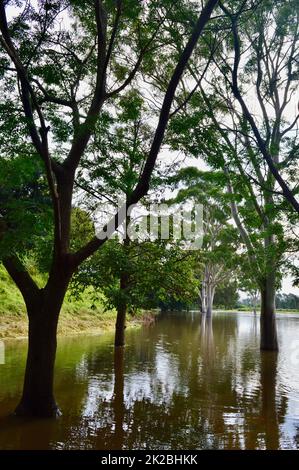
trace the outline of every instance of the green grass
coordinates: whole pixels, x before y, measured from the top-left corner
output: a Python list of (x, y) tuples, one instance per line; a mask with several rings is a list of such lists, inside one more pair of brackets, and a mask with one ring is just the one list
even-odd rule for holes
[[(92, 333), (96, 334), (113, 329), (115, 324), (116, 314), (115, 310), (105, 311), (102, 300), (95, 302), (92, 309), (91, 291), (87, 289), (82, 295), (80, 299), (76, 299), (67, 294), (63, 305), (59, 323), (58, 332), (59, 335), (66, 335), (86, 333)], [(0, 265), (0, 338), (13, 338), (26, 337), (28, 332), (28, 323), (24, 303), (20, 293), (2, 265)], [(42, 286), (44, 282), (43, 276), (33, 271), (32, 274), (38, 285)], [(137, 325), (141, 319), (129, 319), (129, 326)]]
[(15, 316), (19, 316), (23, 315), (24, 311), (24, 303), (22, 297), (17, 288), (1, 264), (0, 266), (0, 310), (1, 320), (3, 315), (10, 314), (14, 314)]
[[(253, 313), (253, 308), (247, 307), (246, 307), (231, 309), (220, 308), (216, 307), (214, 310), (214, 311), (230, 313), (243, 313), (241, 312), (248, 313)], [(276, 309), (276, 313), (290, 313), (299, 314), (299, 310), (293, 309)], [(259, 314), (260, 309), (258, 306), (256, 309), (257, 314), (258, 312)]]

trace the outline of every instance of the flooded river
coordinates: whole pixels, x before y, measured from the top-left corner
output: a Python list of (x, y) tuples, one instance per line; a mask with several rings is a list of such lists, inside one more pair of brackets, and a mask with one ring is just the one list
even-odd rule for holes
[(299, 315), (278, 314), (279, 354), (259, 352), (259, 318), (251, 314), (215, 314), (212, 322), (202, 322), (199, 312), (161, 314), (154, 325), (127, 331), (127, 347), (114, 355), (113, 334), (60, 338), (57, 357), (55, 389), (57, 401), (64, 415), (59, 420), (25, 420), (9, 415), (17, 404), (21, 390), (26, 354), (26, 341), (13, 341), (5, 344), (5, 364), (0, 365), (0, 449), (251, 449), (299, 449)]

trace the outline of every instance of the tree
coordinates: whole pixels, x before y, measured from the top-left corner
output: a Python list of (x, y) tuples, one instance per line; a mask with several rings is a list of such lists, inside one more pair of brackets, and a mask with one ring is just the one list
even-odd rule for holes
[[(203, 241), (201, 249), (198, 252), (198, 265), (196, 270), (201, 282), (200, 296), (202, 313), (210, 317), (212, 314), (214, 297), (217, 289), (235, 276), (238, 270), (238, 258), (237, 251), (239, 247), (239, 237), (237, 232), (230, 222), (230, 207), (223, 189), (223, 175), (219, 172), (200, 171), (195, 167), (188, 167), (182, 169), (174, 176), (169, 179), (176, 186), (180, 186), (185, 185), (185, 189), (180, 189), (175, 200), (180, 202), (186, 200), (194, 200), (194, 202), (202, 204), (204, 208), (203, 215)], [(177, 134), (170, 132), (169, 141), (172, 145), (176, 145)], [(177, 128), (175, 122), (173, 127)], [(177, 127), (181, 129), (180, 123)]]
[[(157, 306), (159, 301), (165, 301), (164, 297), (171, 294), (174, 300), (188, 303), (194, 291), (194, 282), (188, 258), (173, 241), (161, 240), (155, 243), (135, 241), (131, 239), (128, 230), (131, 224), (137, 228), (140, 223), (140, 215), (127, 215), (126, 223), (128, 227), (120, 226), (118, 230), (120, 238), (108, 244), (107, 249), (96, 255), (81, 268), (76, 276), (76, 289), (92, 284), (96, 290), (102, 289), (108, 301), (108, 308), (116, 308), (117, 312), (115, 335), (115, 346), (123, 346), (125, 342), (125, 327), (127, 311), (133, 311), (140, 307)], [(85, 207), (90, 212), (109, 218), (116, 210), (120, 200), (129, 200), (139, 177), (140, 169), (144, 163), (145, 156), (150, 146), (152, 130), (148, 122), (145, 100), (137, 89), (133, 87), (116, 101), (112, 114), (106, 111), (98, 121), (99, 131), (91, 146), (91, 154), (82, 159), (81, 169), (76, 180), (76, 184), (79, 190), (78, 199), (80, 206)], [(156, 202), (163, 189), (164, 179), (163, 175), (167, 170), (167, 165), (159, 164), (153, 173), (150, 196), (143, 198), (139, 205), (139, 211)]]
[[(285, 241), (282, 234), (283, 230), (278, 221), (281, 195), (285, 196), (298, 211), (298, 203), (294, 196), (295, 192), (290, 190), (282, 175), (288, 175), (289, 181), (293, 179), (297, 148), (297, 136), (292, 134), (298, 120), (297, 108), (293, 113), (288, 106), (296, 91), (297, 71), (296, 59), (298, 52), (298, 2), (262, 2), (249, 14), (245, 12), (243, 7), (233, 13), (222, 5), (223, 10), (231, 24), (232, 34), (222, 50), (216, 67), (224, 78), (227, 89), (225, 100), (227, 108), (231, 110), (232, 119), (228, 127), (233, 128), (244, 148), (243, 164), (239, 156), (239, 169), (243, 165), (243, 175), (251, 180), (252, 194), (262, 193), (263, 205), (259, 214), (264, 232), (264, 241), (265, 251), (264, 264), (259, 270), (261, 274), (257, 276), (261, 291), (261, 349), (277, 349), (275, 318), (275, 291), (279, 284), (279, 262), (285, 249)], [(247, 241), (248, 252), (252, 252), (245, 232), (241, 226), (236, 206), (232, 211), (236, 222)], [(252, 98), (252, 83), (254, 84), (255, 104), (258, 109), (254, 111), (248, 103)], [(234, 55), (233, 62), (229, 60), (230, 40), (232, 38)], [(277, 191), (276, 182), (280, 185), (282, 192)], [(240, 23), (244, 32), (240, 34), (239, 27)], [(234, 189), (229, 185), (229, 190), (232, 194)], [(253, 168), (246, 171), (246, 165)]]
[(289, 309), (294, 310), (298, 310), (299, 306), (299, 297), (294, 294), (285, 294), (279, 293), (276, 298), (277, 308), (286, 310)]
[[(242, 15), (246, 1), (238, 11), (233, 11), (221, 4), (221, 8), (231, 23), (234, 58), (232, 65), (225, 59), (225, 66), (222, 70), (235, 98), (239, 104), (242, 112), (250, 127), (260, 153), (268, 166), (272, 179), (276, 180), (282, 191), (282, 195), (286, 198), (295, 210), (299, 213), (299, 203), (295, 196), (297, 192), (296, 188), (292, 189), (288, 181), (293, 179), (294, 166), (298, 155), (298, 146), (297, 137), (293, 138), (290, 134), (296, 127), (299, 116), (297, 107), (290, 114), (289, 103), (295, 96), (299, 78), (298, 67), (298, 51), (299, 41), (298, 18), (299, 13), (298, 2), (293, 0), (286, 1), (274, 1), (260, 2), (252, 15)], [(246, 97), (248, 93), (244, 84), (254, 82), (257, 101), (260, 107), (261, 119), (251, 110)], [(241, 78), (244, 86), (239, 84)], [(244, 74), (246, 74), (245, 83), (243, 80)]]
[[(80, 204), (87, 208), (91, 212), (99, 212), (108, 220), (118, 209), (119, 201), (128, 201), (139, 179), (140, 169), (145, 162), (146, 155), (150, 147), (151, 129), (144, 118), (147, 113), (145, 101), (140, 92), (135, 88), (131, 87), (126, 93), (117, 99), (113, 110), (103, 112), (97, 124), (97, 132), (90, 148), (90, 153), (83, 157), (76, 182), (79, 192)], [(87, 276), (91, 276), (94, 287), (100, 286), (104, 289), (111, 306), (116, 308), (117, 314), (115, 333), (115, 346), (123, 346), (125, 342), (125, 327), (128, 302), (127, 295), (128, 285), (131, 284), (132, 273), (129, 260), (131, 242), (125, 227), (119, 227), (123, 232), (123, 246), (120, 242), (110, 243), (103, 256), (96, 256), (79, 271), (80, 275), (76, 277), (76, 285), (78, 289), (84, 278), (84, 285), (90, 283)], [(130, 224), (130, 215), (126, 216), (126, 224)], [(110, 272), (105, 274), (102, 270)], [(119, 289), (115, 286), (119, 283)]]
[[(259, 166), (259, 155), (254, 146), (243, 143), (242, 120), (240, 127), (235, 123), (228, 129), (220, 124), (226, 121), (220, 109), (219, 114), (212, 107), (213, 99), (201, 88), (201, 93), (206, 105), (206, 115), (211, 119), (210, 125), (202, 121), (201, 111), (192, 115), (192, 108), (190, 113), (194, 134), (187, 139), (181, 135), (177, 144), (191, 155), (202, 155), (210, 166), (222, 170), (223, 185), (227, 187), (227, 200), (230, 204), (232, 217), (242, 239), (242, 243), (247, 253), (247, 259), (243, 264), (246, 273), (259, 287), (263, 299), (261, 309), (261, 349), (278, 349), (275, 319), (275, 295), (276, 289), (279, 285), (281, 268), (286, 245), (280, 216), (281, 212), (281, 205), (273, 193), (255, 183), (259, 177), (266, 181), (269, 176), (267, 170)], [(195, 109), (200, 106), (194, 101)], [(202, 98), (198, 97), (200, 103), (202, 108)], [(177, 136), (178, 125), (176, 125)]]
[[(184, 304), (191, 304), (197, 296), (198, 288), (198, 281), (195, 277), (193, 267), (194, 263), (193, 254), (184, 251), (174, 243), (172, 244), (168, 241), (131, 241), (130, 244), (125, 244), (116, 239), (107, 242), (103, 248), (96, 253), (80, 267), (78, 273), (74, 276), (71, 286), (76, 294), (88, 286), (92, 286), (95, 297), (104, 295), (104, 302), (107, 309), (115, 308), (118, 313), (116, 323), (115, 346), (123, 346), (125, 342), (126, 317), (128, 313), (134, 315), (138, 309), (147, 309), (156, 308), (162, 303), (167, 304), (171, 301), (180, 302)], [(124, 277), (127, 282), (124, 286)]]
[[(241, 290), (243, 290), (249, 296), (247, 300), (246, 299), (246, 304), (252, 307), (253, 309), (254, 314), (256, 314), (257, 307), (260, 306), (261, 301), (260, 294), (259, 286), (257, 282), (251, 277), (241, 275), (240, 278), (239, 282)], [(245, 271), (241, 267), (241, 274)], [(245, 270), (246, 268), (246, 263), (245, 265)]]
[[(10, 115), (1, 115), (3, 127), (7, 130), (13, 117), (20, 123), (21, 130), (16, 129), (18, 143), (23, 139), (30, 144), (32, 156), (42, 162), (51, 200), (54, 228), (51, 267), (46, 285), (40, 290), (22, 263), (17, 251), (2, 254), (3, 264), (23, 295), (29, 317), (29, 344), (23, 392), (20, 404), (15, 411), (18, 415), (56, 416), (59, 412), (53, 393), (53, 381), (56, 350), (56, 333), (60, 310), (71, 278), (78, 266), (104, 244), (105, 240), (95, 237), (75, 252), (70, 252), (70, 236), (73, 189), (76, 175), (82, 159), (94, 134), (97, 122), (104, 105), (124, 89), (137, 75), (143, 62), (150, 68), (150, 61), (159, 55), (159, 35), (168, 14), (154, 2), (148, 6), (140, 2), (104, 2), (100, 0), (88, 1), (40, 2), (36, 8), (33, 3), (27, 2), (24, 9), (9, 24), (7, 20), (7, 2), (0, 0), (0, 31), (2, 83), (3, 90), (2, 103), (11, 109)], [(186, 45), (172, 67), (152, 143), (135, 188), (125, 206), (136, 203), (147, 193), (150, 181), (167, 125), (172, 104), (177, 87), (200, 36), (218, 0), (208, 0), (188, 38)], [(15, 146), (15, 139), (7, 137), (2, 148), (3, 159), (9, 158), (10, 146)], [(63, 27), (62, 14), (65, 10), (72, 21), (67, 21), (68, 27)], [(116, 227), (123, 221), (118, 212), (112, 220)], [(135, 57), (135, 62), (131, 67), (128, 57)], [(18, 7), (20, 2), (10, 2), (10, 6)]]
[[(282, 264), (287, 241), (284, 236), (282, 217), (285, 207), (281, 197), (281, 193), (276, 190), (275, 181), (270, 168), (264, 163), (264, 156), (257, 137), (253, 131), (249, 117), (234, 99), (234, 85), (231, 75), (234, 70), (235, 62), (230, 60), (231, 41), (227, 34), (221, 17), (217, 33), (211, 31), (211, 36), (207, 41), (207, 46), (211, 52), (212, 59), (204, 78), (197, 71), (196, 55), (188, 65), (188, 69), (197, 85), (196, 91), (189, 100), (182, 113), (178, 114), (171, 124), (173, 134), (174, 148), (184, 150), (189, 156), (202, 156), (213, 169), (221, 169), (226, 179), (227, 194), (230, 200), (232, 216), (238, 229), (247, 252), (247, 264), (246, 271), (253, 281), (258, 284), (262, 299), (261, 308), (261, 349), (278, 350), (275, 314), (275, 293), (280, 281)], [(279, 108), (277, 120), (272, 119), (272, 114), (262, 114), (260, 129), (268, 129), (271, 152), (276, 151), (278, 157), (280, 152), (288, 151), (285, 146), (279, 147), (285, 134), (278, 132), (277, 126), (283, 123)], [(249, 5), (242, 2), (233, 17), (245, 16), (253, 21), (243, 31), (250, 31), (250, 25), (256, 29), (255, 19), (259, 12), (256, 5)], [(247, 54), (244, 59), (247, 63), (242, 78), (242, 90), (247, 84), (247, 76), (245, 72), (250, 71), (255, 58)], [(267, 94), (257, 98), (257, 103), (267, 108)], [(273, 43), (273, 50), (277, 50), (284, 55), (279, 49), (279, 44)], [(259, 77), (256, 83), (259, 95)], [(186, 133), (187, 128), (192, 129), (191, 133)], [(175, 134), (179, 138), (175, 144)], [(292, 90), (286, 87), (286, 93)], [(288, 126), (281, 132), (288, 131)]]
[(213, 307), (215, 294), (220, 287), (233, 278), (237, 274), (236, 253), (238, 245), (238, 238), (235, 233), (234, 229), (228, 222), (223, 212), (219, 218), (219, 207), (217, 211), (211, 206), (206, 207), (205, 226), (205, 234), (203, 246), (201, 253), (203, 260), (204, 267), (202, 279), (201, 299), (202, 303), (202, 311), (208, 317), (212, 316)]
[(214, 301), (215, 305), (219, 308), (230, 309), (234, 309), (238, 307), (239, 298), (238, 287), (237, 282), (229, 281), (225, 283), (216, 290), (215, 295)]

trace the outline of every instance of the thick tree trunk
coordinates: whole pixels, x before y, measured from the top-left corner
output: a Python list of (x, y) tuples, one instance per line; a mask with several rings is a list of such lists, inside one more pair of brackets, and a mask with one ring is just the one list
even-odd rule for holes
[(53, 389), (54, 368), (56, 351), (56, 337), (57, 321), (54, 319), (46, 319), (36, 311), (34, 317), (29, 320), (29, 335), (28, 352), (23, 392), (22, 399), (16, 410), (16, 415), (27, 415), (47, 417), (57, 416), (59, 411), (54, 398)]
[(261, 290), (261, 315), (260, 319), (261, 341), (260, 346), (262, 350), (278, 351), (277, 329), (276, 327), (275, 304), (276, 287), (275, 286), (275, 271), (274, 271), (268, 275), (263, 284)]
[(55, 359), (56, 355), (58, 318), (67, 287), (67, 283), (62, 284), (56, 279), (54, 283), (43, 290), (40, 290), (39, 294), (31, 304), (27, 304), (27, 308), (29, 320), (29, 334), (27, 359), (24, 382), (23, 393), (20, 402), (15, 411), (16, 415), (23, 416), (46, 417), (56, 417), (61, 414), (55, 400), (53, 388)]

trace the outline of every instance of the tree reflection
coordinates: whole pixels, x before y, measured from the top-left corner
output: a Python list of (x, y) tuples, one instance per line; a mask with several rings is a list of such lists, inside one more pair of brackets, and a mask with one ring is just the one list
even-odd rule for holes
[(128, 331), (126, 348), (113, 348), (112, 340), (103, 341), (99, 338), (68, 342), (68, 346), (61, 350), (63, 361), (67, 366), (57, 377), (57, 394), (63, 409), (68, 410), (58, 422), (24, 426), (6, 422), (7, 439), (0, 431), (0, 447), (8, 446), (8, 441), (21, 448), (31, 448), (37, 442), (36, 448), (135, 449), (205, 449), (214, 448), (237, 449), (281, 448), (283, 440), (282, 429), (288, 409), (288, 395), (281, 390), (280, 367), (276, 353), (264, 352), (260, 354), (257, 319), (252, 315), (213, 315), (214, 319), (180, 313), (161, 316), (151, 328)]
[(112, 443), (112, 448), (122, 449), (124, 440), (124, 416), (125, 412), (124, 393), (124, 347), (116, 347), (114, 351), (114, 375), (115, 379), (114, 386), (114, 391), (112, 401), (112, 405), (114, 413), (115, 425), (114, 441)]

